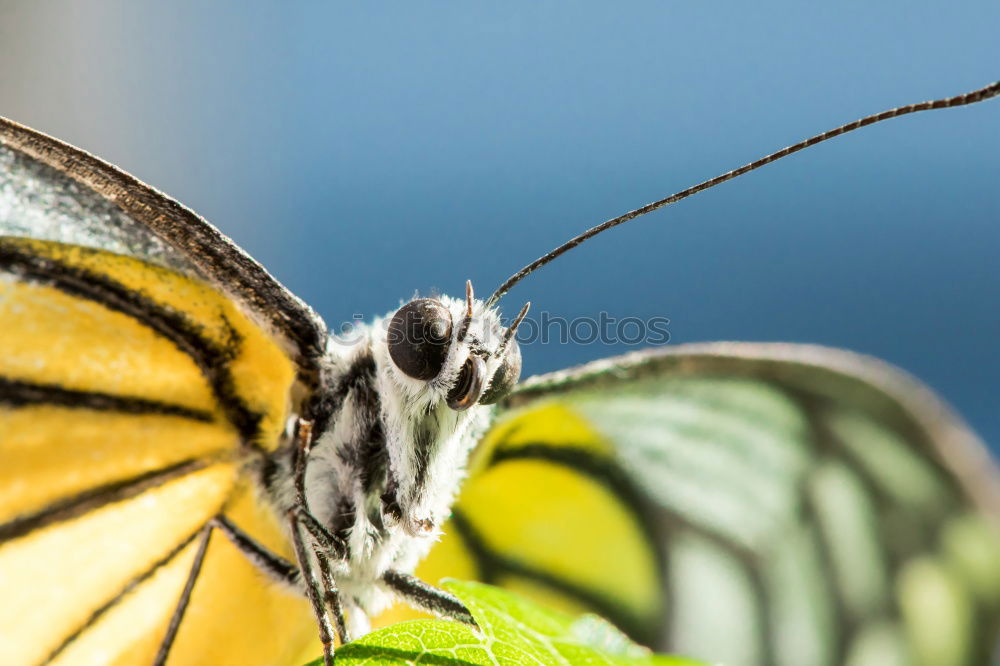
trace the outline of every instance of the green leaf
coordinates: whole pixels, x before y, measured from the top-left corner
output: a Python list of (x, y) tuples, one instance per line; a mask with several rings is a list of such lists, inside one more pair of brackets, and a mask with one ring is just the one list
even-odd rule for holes
[[(338, 649), (336, 659), (338, 666), (390, 664), (469, 665), (556, 665), (583, 664), (597, 666), (697, 666), (703, 663), (689, 659), (654, 655), (645, 648), (637, 645), (609, 623), (595, 615), (571, 616), (544, 608), (502, 589), (479, 583), (450, 581), (443, 586), (465, 604), (479, 625), (475, 628), (456, 622), (441, 620), (413, 620), (385, 627)], [(319, 660), (308, 666), (322, 665)]]

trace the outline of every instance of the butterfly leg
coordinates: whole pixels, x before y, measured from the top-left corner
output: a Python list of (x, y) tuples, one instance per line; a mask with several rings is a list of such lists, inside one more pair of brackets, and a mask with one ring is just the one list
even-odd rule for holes
[[(223, 514), (214, 518), (214, 525), (260, 570), (274, 580), (300, 590), (300, 585), (308, 583), (302, 576), (299, 568), (292, 562), (272, 552), (236, 525)], [(314, 550), (319, 565), (324, 601), (336, 624), (337, 633), (342, 644), (349, 640), (345, 627), (344, 616), (336, 586), (333, 579), (329, 556), (320, 549)]]
[(312, 605), (319, 627), (320, 638), (324, 653), (324, 666), (333, 666), (333, 628), (325, 601), (328, 597), (321, 588), (311, 564), (310, 552), (307, 548), (296, 511), (292, 510), (288, 514), (294, 545), (301, 569), (302, 578), (306, 588), (307, 595)]
[(271, 551), (259, 543), (251, 536), (240, 528), (224, 515), (219, 514), (213, 521), (215, 527), (219, 529), (239, 551), (261, 571), (273, 580), (297, 589), (299, 585), (299, 571), (295, 564)]
[(476, 627), (476, 623), (468, 609), (454, 596), (444, 591), (426, 583), (413, 575), (390, 570), (383, 575), (382, 582), (393, 592), (411, 604), (423, 610), (468, 624)]
[(329, 556), (321, 550), (316, 550), (315, 553), (319, 567), (324, 594), (324, 599), (328, 610), (333, 616), (339, 638), (342, 645), (351, 640), (345, 621), (345, 617), (339, 594), (332, 575)]
[(347, 550), (345, 543), (326, 528), (313, 514), (309, 512), (307, 507), (303, 507), (298, 510), (298, 516), (302, 522), (302, 526), (306, 528), (323, 551), (325, 555), (331, 555), (335, 558), (345, 558)]
[(195, 583), (199, 575), (204, 561), (213, 527), (211, 521), (203, 528), (197, 551), (180, 598), (177, 603), (168, 625), (167, 631), (159, 646), (154, 662), (154, 666), (161, 666), (165, 664), (190, 600)]
[[(325, 666), (333, 666), (333, 628), (330, 618), (331, 613), (336, 619), (337, 631), (342, 643), (348, 640), (343, 611), (332, 574), (329, 558), (329, 553), (340, 554), (335, 538), (314, 518), (308, 506), (304, 487), (306, 464), (312, 443), (313, 423), (306, 419), (301, 419), (296, 423), (295, 434), (296, 444), (293, 465), (296, 496), (295, 506), (288, 515), (297, 557), (305, 586), (319, 626), (320, 638), (323, 645)], [(309, 554), (314, 556), (320, 572), (321, 580), (317, 580)], [(308, 549), (302, 530), (304, 526), (313, 538)]]

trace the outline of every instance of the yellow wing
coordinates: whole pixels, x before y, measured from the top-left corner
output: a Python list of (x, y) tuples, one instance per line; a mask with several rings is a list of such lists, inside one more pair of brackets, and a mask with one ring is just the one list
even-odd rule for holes
[(207, 522), (221, 513), (273, 551), (294, 560), (285, 537), (243, 473), (243, 466), (278, 446), (289, 416), (292, 396), (306, 393), (325, 333), (323, 322), (226, 238), (187, 209), (108, 164), (67, 145), (0, 118), (0, 413), (0, 640), (0, 663), (151, 663), (202, 549), (203, 557), (168, 663), (295, 663), (320, 652), (309, 607), (300, 596), (269, 581), (217, 531), (205, 542)]
[[(207, 522), (221, 511), (278, 553), (293, 557), (286, 540), (240, 474), (240, 467), (277, 444), (285, 427), (296, 368), (274, 341), (236, 308), (230, 299), (201, 282), (138, 259), (73, 245), (8, 237), (0, 240), (0, 389), (0, 570), (0, 663), (142, 663), (152, 661), (186, 581)], [(171, 657), (172, 663), (272, 663), (297, 656), (315, 633), (308, 607), (300, 597), (269, 582), (219, 533), (212, 537)]]
[[(606, 360), (575, 370), (529, 380), (513, 393), (481, 446), (442, 541), (417, 570), (431, 583), (445, 576), (493, 581), (561, 607), (592, 610), (606, 616), (638, 640), (660, 649), (730, 664), (977, 666), (987, 663), (1000, 638), (1000, 477), (980, 441), (926, 389), (883, 363), (840, 351), (793, 345), (716, 344), (687, 346)], [(398, 608), (385, 621), (410, 614)]]
[[(0, 663), (35, 663), (55, 657), (70, 663), (151, 661), (185, 583), (205, 524), (221, 511), (279, 553), (292, 557), (285, 540), (239, 476), (239, 467), (260, 451), (276, 447), (287, 418), (295, 367), (280, 348), (225, 297), (203, 283), (140, 260), (93, 249), (50, 242), (5, 238), (0, 239), (0, 346), (6, 351), (0, 359), (0, 504), (0, 597), (6, 600), (0, 611)], [(246, 663), (270, 663), (280, 655), (296, 654), (314, 633), (308, 607), (296, 596), (269, 583), (219, 534), (212, 539), (172, 656), (179, 663), (218, 662), (219, 650)]]

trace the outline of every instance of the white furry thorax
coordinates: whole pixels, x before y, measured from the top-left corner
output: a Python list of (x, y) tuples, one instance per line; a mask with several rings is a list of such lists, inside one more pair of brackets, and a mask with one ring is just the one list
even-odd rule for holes
[[(369, 460), (354, 460), (348, 450), (372, 428), (365, 415), (371, 416), (370, 399), (362, 389), (348, 392), (330, 424), (315, 443), (306, 470), (306, 496), (311, 512), (331, 529), (337, 524), (337, 513), (347, 500), (355, 507), (348, 533), (348, 557), (338, 567), (338, 585), (369, 612), (375, 612), (388, 601), (373, 584), (389, 569), (410, 573), (437, 539), (465, 475), (468, 456), (488, 425), (491, 407), (477, 404), (464, 411), (453, 411), (446, 403), (446, 396), (456, 383), (463, 365), (473, 352), (485, 359), (488, 377), (492, 377), (503, 360), (495, 355), (505, 331), (495, 310), (487, 310), (482, 301), (474, 301), (472, 321), (462, 342), (457, 339), (466, 310), (466, 301), (443, 296), (437, 298), (449, 310), (453, 322), (451, 344), (439, 375), (428, 381), (411, 378), (398, 369), (390, 357), (386, 340), (388, 324), (395, 312), (356, 328), (349, 337), (330, 337), (326, 358), (329, 386), (336, 387), (360, 365), (373, 366), (372, 385), (378, 401), (377, 411), (387, 465), (385, 477), (391, 487), (380, 483), (376, 492), (364, 490), (361, 474)], [(399, 515), (385, 514), (382, 493), (393, 492)]]

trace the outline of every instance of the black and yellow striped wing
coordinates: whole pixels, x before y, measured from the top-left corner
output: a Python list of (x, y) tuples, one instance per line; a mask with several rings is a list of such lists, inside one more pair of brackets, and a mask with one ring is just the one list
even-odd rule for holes
[(277, 552), (294, 559), (283, 534), (240, 471), (277, 446), (290, 414), (295, 388), (307, 382), (323, 324), (218, 232), (182, 207), (95, 158), (7, 121), (0, 123), (0, 507), (0, 664), (151, 663), (196, 563), (201, 568), (170, 655), (170, 663), (289, 663), (319, 653), (310, 609), (298, 595), (269, 583), (221, 534), (205, 539), (207, 522), (221, 513)]
[(925, 388), (879, 361), (829, 349), (789, 345), (717, 344), (636, 354), (526, 381), (511, 397), (482, 445), (443, 540), (417, 571), (429, 581), (444, 576), (476, 578), (522, 591), (560, 607), (598, 611), (640, 640), (657, 648), (739, 666), (781, 665), (798, 666), (983, 666), (997, 646), (1000, 603), (1000, 480), (986, 450), (970, 431)]

